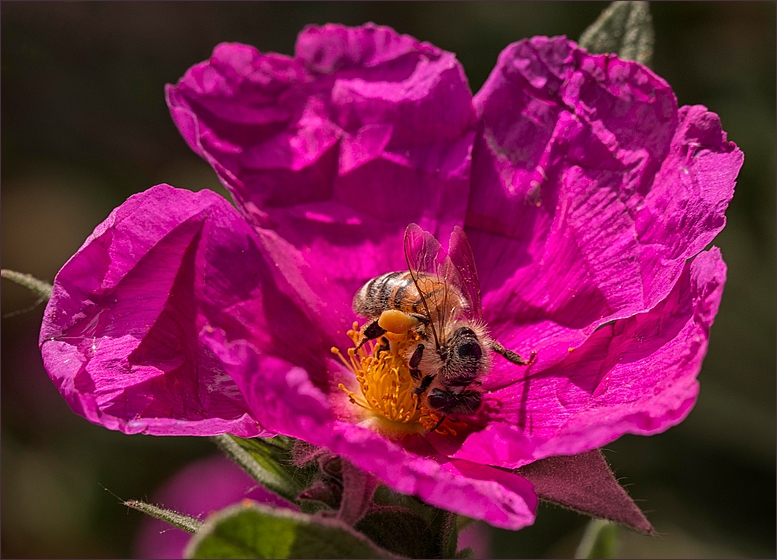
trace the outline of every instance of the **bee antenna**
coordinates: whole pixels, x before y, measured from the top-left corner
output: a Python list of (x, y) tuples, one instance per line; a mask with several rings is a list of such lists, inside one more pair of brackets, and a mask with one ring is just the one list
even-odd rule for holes
[(446, 417), (444, 414), (433, 428), (429, 430), (429, 433), (434, 433), (432, 432), (436, 431), (446, 418)]
[(432, 331), (435, 342), (435, 346), (439, 348), (440, 344), (434, 324), (434, 321), (431, 320), (431, 312), (423, 292), (418, 282), (416, 273), (411, 265), (409, 257), (406, 250), (405, 254), (406, 262), (412, 279), (426, 311), (426, 315), (432, 328)]
[[(448, 299), (449, 293), (447, 280), (443, 281), (443, 304), (441, 312), (442, 318), (440, 325), (445, 325), (448, 319), (447, 315), (448, 309)], [(448, 271), (446, 270), (443, 278), (448, 278)], [(445, 264), (450, 265), (449, 258)]]
[(494, 339), (490, 344), (491, 349), (502, 356), (509, 361), (520, 366), (528, 366), (535, 362), (536, 352), (532, 351), (528, 360), (523, 358), (516, 353), (506, 348)]

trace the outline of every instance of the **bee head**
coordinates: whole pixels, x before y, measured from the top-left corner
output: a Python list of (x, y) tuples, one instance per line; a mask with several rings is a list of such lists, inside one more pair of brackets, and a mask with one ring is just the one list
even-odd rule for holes
[(467, 386), (485, 372), (488, 366), (488, 358), (484, 354), (482, 343), (476, 332), (468, 326), (463, 326), (456, 329), (452, 334), (445, 345), (441, 346), (438, 351), (443, 364), (442, 368), (443, 380), (449, 386)]
[(445, 414), (450, 414), (454, 413), (463, 414), (471, 414), (477, 410), (481, 404), (482, 398), (481, 394), (476, 391), (466, 390), (460, 393), (453, 393), (440, 388), (436, 388), (431, 390), (428, 396), (427, 401), (430, 407)]

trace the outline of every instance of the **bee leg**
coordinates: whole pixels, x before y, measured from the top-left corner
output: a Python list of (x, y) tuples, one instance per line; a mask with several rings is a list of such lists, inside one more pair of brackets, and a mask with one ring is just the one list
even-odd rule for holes
[(379, 357), (381, 353), (390, 351), (390, 343), (386, 337), (381, 337), (379, 346), (378, 347), (376, 352), (376, 356)]
[(417, 320), (421, 323), (423, 324), (427, 324), (431, 321), (430, 320), (427, 316), (417, 313), (408, 313), (408, 315), (409, 315)]
[(432, 433), (436, 431), (446, 418), (446, 417), (444, 414), (433, 428), (429, 430), (429, 433)]
[(492, 341), (490, 346), (492, 350), (503, 356), (507, 360), (517, 365), (523, 366), (527, 366), (535, 362), (536, 352), (532, 351), (528, 360), (526, 360), (516, 353), (510, 350), (506, 349), (503, 345), (496, 341)]
[(373, 340), (385, 334), (387, 331), (381, 327), (378, 323), (378, 319), (375, 319), (366, 325), (362, 332), (363, 338), (360, 342), (356, 348), (356, 350), (360, 349), (367, 341)]
[[(408, 364), (410, 368), (410, 373), (413, 379), (417, 381), (417, 380), (421, 379), (421, 373), (418, 367), (421, 360), (423, 354), (424, 348), (423, 344), (418, 344), (409, 361)], [(415, 394), (419, 394), (424, 391), (422, 391)]]
[[(434, 380), (436, 376), (434, 375), (427, 375), (421, 379), (420, 386), (413, 390), (413, 394), (420, 395), (424, 393), (429, 387)], [(411, 372), (412, 375), (412, 369)]]
[(416, 369), (420, 363), (425, 348), (423, 344), (418, 344), (411, 357), (408, 364), (411, 369)]

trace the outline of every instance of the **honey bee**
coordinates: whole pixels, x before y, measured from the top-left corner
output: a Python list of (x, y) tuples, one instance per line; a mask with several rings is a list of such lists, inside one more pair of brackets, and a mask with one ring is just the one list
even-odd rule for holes
[(387, 350), (391, 342), (401, 340), (412, 341), (405, 355), (413, 379), (419, 383), (414, 392), (420, 396), (426, 393), (426, 403), (430, 409), (440, 412), (443, 418), (449, 414), (471, 414), (478, 410), (482, 400), (481, 387), (483, 378), (492, 368), (492, 352), (498, 353), (510, 362), (523, 366), (533, 363), (535, 352), (526, 360), (491, 337), (481, 317), (479, 284), (472, 250), (462, 229), (455, 226), (447, 254), (433, 236), (415, 224), (410, 224), (405, 232), (404, 247), (408, 270), (390, 272), (369, 280), (356, 294), (353, 304), (354, 312), (371, 320), (363, 327), (359, 348), (369, 340), (382, 339), (378, 351)]

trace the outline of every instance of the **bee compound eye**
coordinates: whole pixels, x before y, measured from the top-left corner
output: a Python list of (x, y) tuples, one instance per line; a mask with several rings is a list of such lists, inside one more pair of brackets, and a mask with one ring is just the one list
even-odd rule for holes
[(479, 343), (475, 342), (468, 342), (459, 346), (457, 350), (458, 355), (463, 358), (470, 358), (479, 359), (482, 355), (482, 349)]
[(427, 397), (428, 402), (429, 406), (435, 409), (441, 409), (446, 406), (450, 399), (450, 394), (440, 389), (436, 388), (430, 391)]

